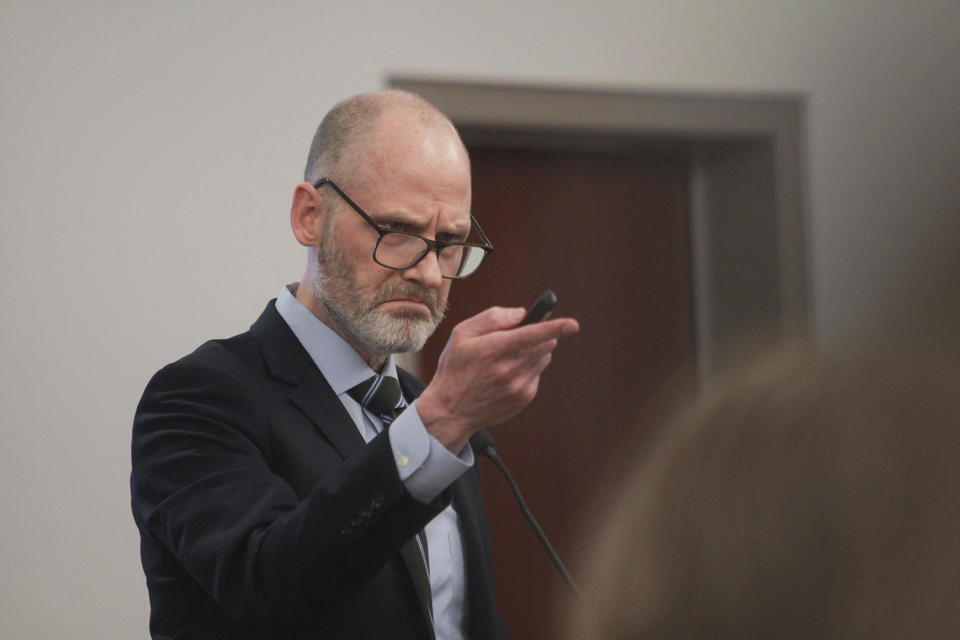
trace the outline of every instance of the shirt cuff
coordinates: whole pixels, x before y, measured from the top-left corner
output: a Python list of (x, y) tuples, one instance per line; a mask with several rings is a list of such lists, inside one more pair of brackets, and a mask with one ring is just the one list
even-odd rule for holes
[(411, 495), (421, 501), (428, 502), (436, 497), (474, 464), (474, 455), (469, 445), (465, 445), (457, 456), (452, 453), (427, 432), (414, 403), (404, 410), (390, 426), (388, 434), (400, 478)]

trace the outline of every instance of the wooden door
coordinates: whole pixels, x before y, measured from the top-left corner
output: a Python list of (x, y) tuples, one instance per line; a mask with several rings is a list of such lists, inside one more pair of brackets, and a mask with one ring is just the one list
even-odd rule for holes
[[(576, 522), (598, 499), (606, 464), (619, 442), (641, 428), (636, 419), (643, 406), (681, 362), (694, 360), (694, 341), (688, 203), (688, 160), (679, 154), (599, 153), (472, 148), (474, 213), (496, 248), (477, 276), (453, 285), (448, 318), (425, 348), (422, 360), (427, 380), (454, 324), (492, 305), (528, 306), (545, 288), (553, 288), (560, 300), (555, 314), (577, 317), (582, 327), (580, 335), (561, 341), (533, 404), (508, 423), (491, 429), (499, 454), (512, 471), (536, 517), (568, 565), (576, 558), (583, 541), (575, 539)], [(523, 519), (503, 478), (488, 461), (479, 461), (494, 540), (498, 601), (516, 638), (535, 640), (557, 637), (554, 604), (564, 585)]]

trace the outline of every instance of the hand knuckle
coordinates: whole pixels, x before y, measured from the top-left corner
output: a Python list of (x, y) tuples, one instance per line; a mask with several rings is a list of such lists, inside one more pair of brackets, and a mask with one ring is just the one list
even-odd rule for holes
[(504, 367), (498, 363), (493, 363), (486, 369), (486, 380), (493, 385), (500, 385), (502, 382), (505, 375)]
[(523, 400), (526, 398), (526, 394), (527, 386), (526, 381), (521, 378), (515, 378), (508, 384), (508, 391), (510, 395), (518, 399)]

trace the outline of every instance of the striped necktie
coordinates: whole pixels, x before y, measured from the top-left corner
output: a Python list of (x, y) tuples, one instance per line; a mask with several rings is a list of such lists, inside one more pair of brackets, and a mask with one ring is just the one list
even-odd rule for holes
[(348, 390), (348, 394), (361, 405), (380, 418), (385, 427), (391, 424), (406, 406), (397, 379), (389, 376), (376, 375)]

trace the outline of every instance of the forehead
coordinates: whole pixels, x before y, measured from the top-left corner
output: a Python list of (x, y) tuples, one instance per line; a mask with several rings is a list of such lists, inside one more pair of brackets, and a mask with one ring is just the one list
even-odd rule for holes
[(454, 129), (446, 121), (434, 122), (411, 121), (409, 117), (395, 119), (385, 115), (359, 156), (356, 171), (357, 199), (362, 198), (362, 206), (371, 208), (370, 213), (404, 212), (408, 214), (435, 215), (453, 221), (465, 220), (468, 225), (471, 200), (470, 164), (466, 152)]

